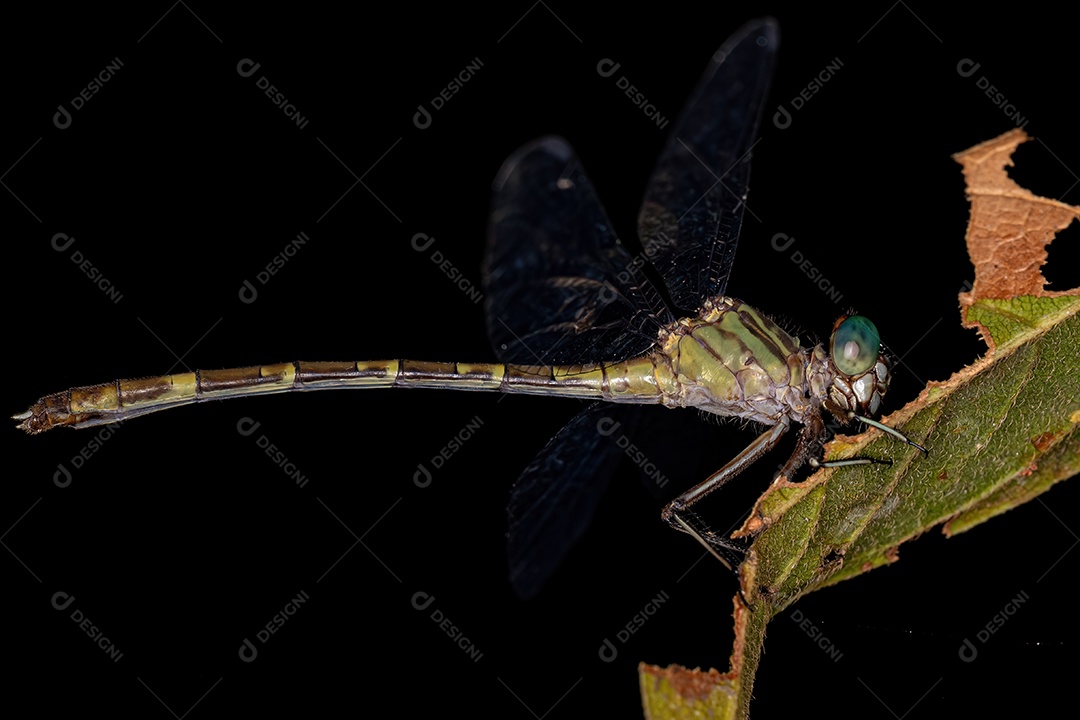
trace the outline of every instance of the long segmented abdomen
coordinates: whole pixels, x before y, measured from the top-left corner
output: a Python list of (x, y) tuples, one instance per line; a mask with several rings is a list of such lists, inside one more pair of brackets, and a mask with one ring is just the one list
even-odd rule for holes
[(81, 428), (117, 422), (164, 409), (210, 400), (298, 391), (406, 387), (419, 387), (576, 397), (592, 397), (615, 402), (663, 404), (675, 394), (674, 378), (662, 355), (649, 355), (619, 363), (557, 366), (446, 363), (405, 360), (358, 362), (297, 362), (220, 370), (206, 370), (78, 387), (44, 397), (13, 419), (20, 420), (19, 427), (34, 435), (61, 426)]

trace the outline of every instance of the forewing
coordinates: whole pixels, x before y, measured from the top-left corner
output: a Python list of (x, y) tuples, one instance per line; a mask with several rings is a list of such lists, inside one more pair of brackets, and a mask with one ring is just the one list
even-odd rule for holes
[(722, 294), (729, 278), (740, 231), (749, 178), (751, 148), (755, 142), (762, 108), (772, 77), (778, 40), (778, 26), (769, 18), (748, 22), (717, 51), (674, 127), (649, 181), (638, 221), (638, 233), (646, 253), (665, 281), (673, 303), (683, 311), (696, 311), (705, 299)]
[(484, 272), (488, 333), (501, 361), (526, 364), (568, 364), (622, 360), (643, 352), (655, 343), (659, 328), (672, 320), (657, 291), (639, 271), (640, 266), (617, 238), (591, 184), (573, 150), (563, 138), (545, 137), (525, 145), (507, 158), (496, 179)]

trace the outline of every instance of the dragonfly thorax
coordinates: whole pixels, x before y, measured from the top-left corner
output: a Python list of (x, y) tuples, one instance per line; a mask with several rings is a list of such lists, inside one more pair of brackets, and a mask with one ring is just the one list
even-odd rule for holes
[(700, 409), (720, 416), (731, 416), (773, 425), (785, 417), (800, 422), (810, 413), (819, 414), (833, 377), (826, 352), (802, 348), (799, 341), (757, 310), (734, 298), (720, 297), (708, 301), (696, 317), (682, 319), (663, 329), (659, 344), (674, 375), (676, 391), (666, 404)]
[(825, 409), (845, 425), (856, 414), (876, 414), (890, 378), (887, 360), (880, 354), (873, 325), (861, 318), (841, 318), (834, 330), (831, 354), (822, 347), (803, 348), (797, 339), (752, 307), (734, 298), (721, 297), (708, 301), (697, 317), (678, 320), (662, 332), (660, 346), (674, 375), (676, 391), (666, 404), (697, 408), (718, 415), (739, 417), (773, 426), (784, 418), (804, 424), (810, 415), (820, 416)]

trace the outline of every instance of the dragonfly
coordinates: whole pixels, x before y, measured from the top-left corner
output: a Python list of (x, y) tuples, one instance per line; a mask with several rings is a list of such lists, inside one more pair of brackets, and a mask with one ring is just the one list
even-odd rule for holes
[(488, 331), (498, 363), (435, 362), (400, 359), (378, 361), (294, 362), (219, 370), (205, 370), (77, 387), (43, 397), (13, 418), (31, 435), (59, 427), (87, 428), (203, 401), (298, 391), (411, 387), (513, 393), (594, 399), (555, 436), (518, 478), (509, 501), (508, 552), (511, 582), (521, 597), (535, 595), (584, 531), (623, 450), (606, 436), (603, 421), (634, 427), (633, 414), (650, 405), (743, 419), (766, 429), (729, 463), (663, 507), (662, 518), (692, 536), (730, 569), (741, 558), (739, 546), (708, 529), (691, 508), (771, 450), (795, 424), (801, 425), (794, 451), (779, 473), (791, 478), (801, 466), (879, 462), (868, 458), (826, 462), (818, 460), (830, 417), (843, 425), (860, 420), (926, 452), (899, 432), (874, 420), (890, 383), (890, 363), (872, 321), (857, 315), (842, 317), (834, 323), (829, 346), (806, 346), (752, 306), (724, 294), (732, 269), (747, 196), (751, 153), (775, 64), (779, 30), (773, 20), (761, 18), (744, 26), (716, 52), (672, 131), (649, 180), (636, 226), (642, 250), (634, 254), (617, 236), (580, 161), (566, 140), (552, 136), (529, 142), (511, 155), (497, 172), (483, 273)]

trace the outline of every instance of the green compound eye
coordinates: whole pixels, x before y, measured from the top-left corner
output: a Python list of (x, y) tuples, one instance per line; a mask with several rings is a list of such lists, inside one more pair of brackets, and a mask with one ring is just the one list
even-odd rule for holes
[(852, 316), (845, 319), (833, 332), (831, 347), (831, 353), (834, 364), (841, 373), (850, 376), (860, 375), (873, 367), (877, 360), (880, 346), (880, 336), (874, 324), (867, 318), (860, 316)]

